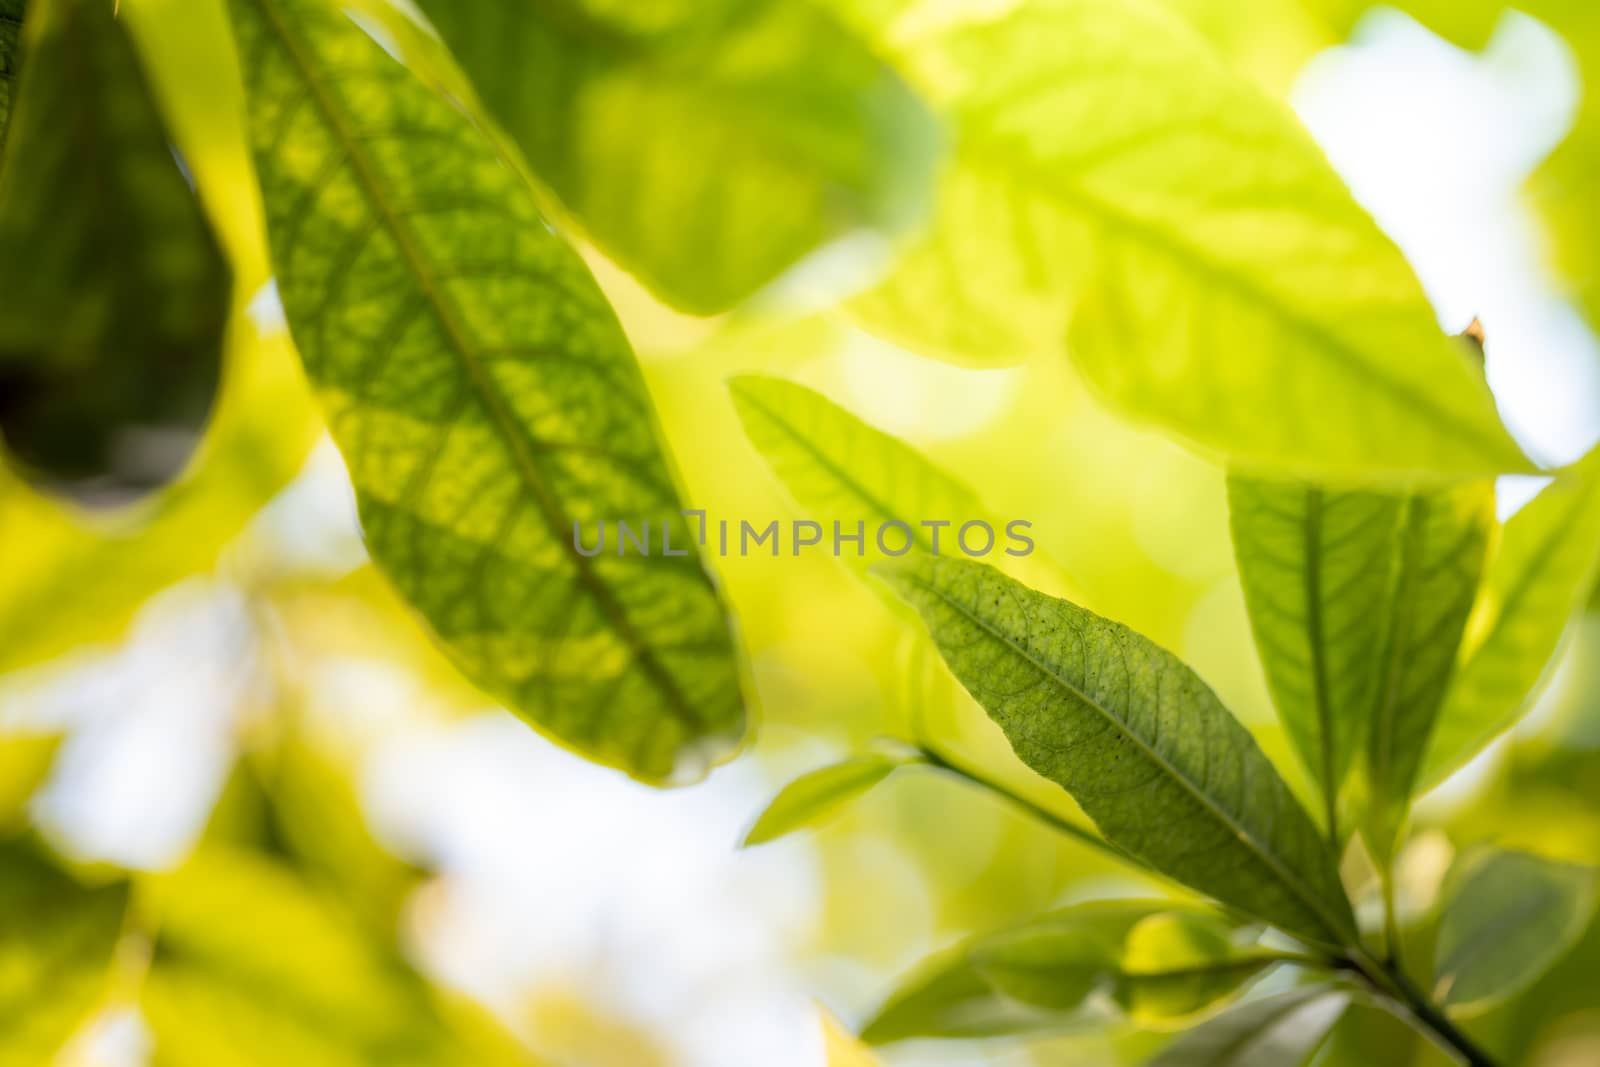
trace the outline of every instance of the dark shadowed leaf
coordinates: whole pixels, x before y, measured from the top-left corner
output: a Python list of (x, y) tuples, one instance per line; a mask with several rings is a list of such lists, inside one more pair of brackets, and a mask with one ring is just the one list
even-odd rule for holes
[(0, 0), (0, 152), (3, 148), (19, 62), (21, 33), (27, 0)]
[(1435, 961), (1435, 997), (1452, 1010), (1464, 1013), (1484, 1010), (1524, 989), (1571, 949), (1587, 928), (1595, 910), (1597, 875), (1593, 868), (1574, 866), (1520, 852), (1481, 848), (1465, 854), (1449, 872), (1443, 891)]
[(515, 139), (532, 166), (601, 247), (671, 304), (699, 313), (717, 311), (742, 300), (820, 244), (859, 228), (895, 229), (910, 223), (924, 206), (938, 143), (937, 126), (913, 94), (873, 52), (810, 0), (717, 1), (648, 21), (592, 0), (539, 5), (482, 0), (421, 0), (421, 6), (465, 69), (490, 111)]
[(915, 759), (884, 754), (866, 754), (807, 773), (786, 785), (760, 816), (744, 838), (743, 845), (751, 846), (769, 842), (797, 830), (818, 824), (846, 803), (872, 789), (896, 769)]
[(1178, 1037), (1149, 1063), (1148, 1067), (1300, 1067), (1309, 1062), (1349, 1005), (1349, 993), (1329, 986), (1309, 986), (1241, 1005)]
[(1522, 718), (1567, 626), (1592, 588), (1600, 561), (1600, 453), (1594, 453), (1559, 476), (1507, 522), (1486, 571), (1465, 644), (1465, 654), (1440, 711), (1419, 778), (1425, 786), (1434, 785), (1478, 755), (1491, 741)]
[[(102, 0), (32, 0), (8, 126), (0, 152), (0, 287), (7, 305), (0, 322), (0, 437), (30, 480), (89, 502), (116, 502), (169, 481), (181, 470), (193, 449), (217, 389), (231, 294), (231, 271), (170, 143), (171, 138), (124, 25)], [(0, 71), (13, 63), (6, 41), (15, 30), (9, 11), (0, 8)]]
[(31, 1067), (52, 1062), (57, 1051), (91, 1014), (108, 984), (115, 945), (121, 933), (128, 895), (125, 883), (89, 889), (64, 872), (31, 842), (14, 840), (0, 845), (0, 1067)]
[(951, 670), (1000, 726), (1024, 764), (1068, 790), (1111, 842), (1177, 880), (1306, 939), (1326, 944), (1346, 944), (1355, 936), (1354, 922), (1330, 849), (1256, 743), (1198, 676), (1174, 656), (1127, 628), (1062, 600), (1039, 594), (983, 565), (952, 559), (921, 558), (880, 564), (874, 569), (920, 611)]
[[(232, 6), (250, 108), (250, 126), (277, 275), (288, 322), (350, 471), (370, 552), (469, 678), (587, 757), (653, 782), (692, 778), (732, 749), (745, 724), (738, 672), (722, 604), (692, 545), (641, 374), (620, 327), (581, 261), (540, 219), (531, 190), (468, 117), (426, 86), (331, 4), (312, 0), (239, 0)], [(654, 529), (653, 553), (580, 553), (574, 529), (621, 522)], [(663, 530), (670, 525), (674, 556), (663, 555)]]

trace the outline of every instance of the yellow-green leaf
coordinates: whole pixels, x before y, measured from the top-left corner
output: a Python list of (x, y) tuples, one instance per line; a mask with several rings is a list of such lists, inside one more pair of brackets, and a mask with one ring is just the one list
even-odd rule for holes
[(877, 564), (876, 569), (922, 616), (953, 673), (998, 723), (1022, 762), (1071, 793), (1108, 841), (1180, 882), (1306, 939), (1324, 944), (1347, 945), (1355, 936), (1354, 918), (1338, 877), (1334, 855), (1257, 744), (1197, 675), (1174, 656), (1127, 628), (1072, 604), (1034, 591), (983, 565), (952, 559), (923, 558)]
[[(7, 308), (0, 320), (0, 438), (30, 480), (91, 503), (116, 502), (172, 480), (187, 462), (216, 394), (231, 297), (231, 270), (171, 146), (172, 138), (124, 25), (102, 0), (34, 0), (29, 7), (20, 74), (0, 156), (0, 286)], [(13, 14), (0, 10), (0, 26), (14, 34)], [(10, 66), (5, 42), (0, 40), (0, 70)]]
[(28, 802), (47, 778), (62, 738), (59, 734), (28, 733), (0, 734), (0, 835), (5, 835), (16, 829), (24, 822)]
[(634, 12), (587, 0), (552, 7), (492, 0), (422, 0), (421, 6), (465, 69), (488, 108), (518, 143), (531, 165), (605, 251), (671, 304), (697, 313), (721, 310), (748, 296), (819, 245), (860, 228), (895, 230), (913, 222), (925, 204), (940, 136), (923, 104), (873, 52), (810, 0), (705, 3), (644, 26)]
[(904, 57), (959, 132), (932, 224), (861, 312), (870, 324), (918, 347), (992, 361), (1067, 350), (1102, 397), (1120, 410), (1257, 472), (1285, 472), (1319, 481), (1418, 479), (1527, 469), (1527, 462), (1500, 423), (1492, 397), (1475, 366), (1442, 330), (1406, 260), (1363, 211), (1286, 108), (1227, 71), (1175, 17), (1136, 1), (1044, 0), (911, 40)]
[(1507, 522), (1483, 578), (1483, 585), (1468, 628), (1463, 657), (1439, 714), (1419, 777), (1424, 786), (1432, 786), (1468, 762), (1522, 716), (1569, 623), (1588, 595), (1600, 563), (1600, 453), (1594, 453), (1558, 477)]
[(1443, 889), (1435, 962), (1435, 998), (1460, 1014), (1479, 1012), (1523, 990), (1573, 947), (1587, 928), (1595, 912), (1597, 877), (1595, 869), (1556, 862), (1522, 852), (1481, 848), (1464, 855), (1451, 870)]
[(0, 1067), (34, 1067), (52, 1062), (54, 1055), (82, 1024), (97, 1004), (109, 980), (114, 949), (121, 933), (128, 895), (125, 883), (89, 888), (65, 873), (38, 848), (24, 840), (0, 843)]
[(1350, 993), (1322, 984), (1300, 988), (1246, 1003), (1177, 1037), (1147, 1067), (1301, 1067), (1309, 1063), (1350, 1003)]
[[(691, 778), (732, 749), (745, 725), (738, 671), (723, 606), (693, 547), (641, 375), (620, 326), (579, 259), (540, 218), (531, 189), (467, 115), (422, 83), (333, 4), (316, 0), (236, 0), (232, 9), (247, 89), (251, 135), (280, 290), (291, 332), (320, 394), (356, 490), (363, 526), (373, 558), (428, 623), (463, 673), (548, 733), (590, 758), (654, 782)], [(656, 527), (657, 552), (587, 556), (578, 550), (575, 526), (603, 522)], [(667, 525), (678, 556), (662, 555), (659, 538)]]
[(914, 761), (908, 758), (874, 753), (858, 756), (805, 774), (786, 785), (762, 813), (743, 840), (743, 846), (759, 845), (821, 822), (849, 801), (869, 791), (901, 766)]

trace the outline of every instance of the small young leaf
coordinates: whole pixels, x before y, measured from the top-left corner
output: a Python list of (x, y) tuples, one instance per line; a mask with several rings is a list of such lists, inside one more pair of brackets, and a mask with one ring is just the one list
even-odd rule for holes
[(114, 949), (121, 932), (129, 892), (125, 883), (89, 889), (68, 876), (31, 843), (15, 840), (0, 844), (0, 976), (0, 1020), (0, 1064), (17, 1067), (51, 1063), (63, 1043), (77, 1030), (99, 1001), (109, 978)]
[[(699, 561), (658, 436), (645, 383), (615, 317), (581, 262), (539, 216), (532, 191), (478, 125), (410, 73), (333, 4), (322, 0), (234, 0), (234, 24), (246, 77), (251, 134), (284, 310), (349, 468), (371, 556), (428, 622), (463, 673), (541, 728), (589, 757), (650, 782), (683, 781), (729, 753), (745, 726), (739, 676), (721, 599)], [(575, 543), (576, 527), (653, 526), (654, 551), (587, 555)]]
[(1174, 16), (1134, 0), (1044, 0), (913, 39), (904, 60), (960, 133), (933, 223), (885, 285), (858, 308), (869, 324), (916, 346), (990, 361), (1065, 350), (1102, 396), (1116, 407), (1255, 471), (1288, 473), (1318, 481), (1423, 478), (1529, 469), (1499, 420), (1492, 395), (1456, 341), (1445, 335), (1405, 258), (1366, 215), (1290, 112), (1229, 71)]
[(883, 754), (867, 754), (809, 772), (786, 785), (760, 816), (742, 842), (745, 847), (766, 843), (800, 829), (820, 823), (846, 803), (871, 789), (910, 760)]
[(1579, 940), (1595, 914), (1597, 875), (1595, 869), (1568, 865), (1521, 852), (1483, 848), (1471, 851), (1458, 860), (1448, 876), (1443, 891), (1435, 962), (1435, 996), (1446, 1006), (1460, 1013), (1480, 1012), (1529, 986)]
[(1390, 606), (1382, 621), (1385, 633), (1374, 710), (1367, 739), (1364, 775), (1367, 835), (1380, 862), (1387, 862), (1407, 811), (1424, 753), (1454, 668), (1463, 631), (1477, 590), (1494, 518), (1492, 483), (1476, 483), (1449, 490), (1409, 496), (1403, 504)]
[(1600, 451), (1564, 472), (1508, 521), (1487, 569), (1473, 619), (1469, 622), (1467, 651), (1439, 713), (1419, 778), (1425, 786), (1433, 786), (1472, 759), (1521, 717), (1567, 626), (1584, 601), (1600, 566)]
[(1179, 1036), (1149, 1063), (1147, 1067), (1300, 1067), (1309, 1062), (1351, 1002), (1348, 993), (1329, 985), (1309, 986), (1246, 1003)]
[(911, 90), (865, 45), (810, 0), (761, 0), (685, 5), (666, 26), (641, 27), (624, 6), (576, 0), (556, 14), (533, 5), (486, 0), (421, 0), (420, 5), (463, 66), (488, 108), (516, 141), (531, 165), (602, 248), (666, 301), (686, 310), (707, 314), (736, 304), (818, 246), (858, 228), (901, 229), (918, 218), (926, 203), (939, 150), (938, 126)]
[(1035, 592), (983, 565), (950, 559), (923, 559), (879, 564), (875, 569), (920, 612), (952, 671), (1003, 730), (1022, 762), (1071, 793), (1109, 841), (1179, 881), (1308, 940), (1339, 946), (1355, 937), (1354, 920), (1329, 848), (1256, 743), (1198, 676), (1174, 656), (1126, 628), (1067, 602)]
[(1368, 722), (1378, 675), (1377, 666), (1401, 501), (1395, 496), (1369, 492), (1336, 492), (1302, 484), (1230, 476), (1228, 485), (1232, 538), (1252, 629), (1276, 709), (1307, 770), (1328, 797), (1336, 797), (1358, 751)]
[[(231, 270), (171, 146), (172, 138), (123, 21), (102, 0), (34, 0), (29, 7), (20, 73), (0, 156), (0, 289), (7, 303), (0, 321), (0, 436), (30, 481), (89, 503), (116, 503), (164, 484), (180, 473), (201, 433), (218, 386), (231, 294)], [(0, 72), (10, 68), (8, 11), (0, 10)]]

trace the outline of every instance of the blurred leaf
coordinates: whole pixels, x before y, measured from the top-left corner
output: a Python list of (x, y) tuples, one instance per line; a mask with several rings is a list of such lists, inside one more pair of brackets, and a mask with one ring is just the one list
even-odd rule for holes
[(1399, 526), (1399, 543), (1390, 604), (1382, 620), (1385, 632), (1378, 686), (1364, 764), (1366, 829), (1380, 864), (1387, 864), (1404, 820), (1433, 727), (1455, 665), (1462, 634), (1473, 605), (1494, 520), (1493, 483), (1479, 483), (1450, 490), (1410, 496), (1403, 502)]
[(35, 1067), (48, 1062), (94, 1010), (107, 984), (115, 947), (121, 933), (128, 895), (125, 883), (89, 889), (62, 871), (29, 841), (0, 842), (0, 1067)]
[(1120, 977), (1113, 994), (1127, 1015), (1144, 1025), (1165, 1024), (1188, 1018), (1236, 994), (1242, 987), (1282, 960), (1275, 954), (1236, 946), (1229, 927), (1212, 914), (1196, 912), (1172, 912), (1153, 916), (1134, 926), (1124, 947)]
[(0, 155), (3, 155), (6, 131), (9, 119), (19, 57), (22, 26), (27, 0), (0, 0)]
[(863, 522), (866, 529), (864, 555), (852, 556), (842, 550), (839, 557), (858, 567), (886, 555), (875, 541), (875, 532), (886, 523), (902, 523), (909, 533), (885, 535), (891, 548), (907, 540), (919, 551), (949, 551), (960, 524), (986, 515), (973, 492), (902, 441), (871, 426), (819, 394), (797, 383), (756, 375), (741, 375), (730, 382), (730, 393), (747, 435), (799, 506), (823, 525), (824, 544), (833, 534), (836, 521), (847, 534)]
[(462, 1014), (471, 1025), (459, 1026), (453, 1009), (406, 963), (397, 946), (373, 938), (334, 899), (303, 881), (292, 869), (250, 852), (213, 846), (200, 850), (181, 869), (152, 883), (151, 901), (160, 916), (160, 931), (140, 1005), (154, 1038), (157, 1067), (276, 1067), (288, 1063), (312, 1067), (356, 1066), (377, 1063), (424, 1067), (532, 1064), (532, 1058), (475, 1013)]
[(1460, 857), (1447, 878), (1442, 894), (1435, 964), (1435, 998), (1459, 1013), (1479, 1012), (1526, 988), (1573, 947), (1587, 928), (1595, 912), (1597, 880), (1595, 869), (1559, 863), (1526, 853), (1480, 848)]
[(9, 734), (0, 734), (0, 836), (15, 829), (23, 822), (28, 802), (48, 777), (62, 738), (60, 734)]
[(825, 1011), (819, 1012), (824, 1039), (825, 1067), (879, 1067), (880, 1062), (864, 1045), (851, 1035)]
[(1508, 521), (1486, 571), (1481, 592), (1468, 627), (1465, 655), (1440, 710), (1420, 775), (1421, 783), (1431, 787), (1468, 762), (1523, 715), (1568, 623), (1587, 597), (1600, 563), (1600, 452), (1596, 452), (1558, 477)]
[(584, 0), (538, 6), (485, 0), (419, 0), (421, 6), (463, 66), (490, 110), (521, 147), (533, 168), (606, 252), (671, 305), (706, 314), (736, 304), (821, 244), (860, 228), (901, 229), (917, 218), (925, 204), (939, 141), (937, 126), (911, 91), (863, 44), (809, 0), (759, 0), (703, 4), (697, 18), (678, 17), (651, 33), (629, 24), (610, 5)]
[(0, 436), (31, 480), (89, 503), (114, 503), (172, 480), (187, 462), (216, 394), (231, 298), (231, 271), (181, 164), (175, 160), (169, 132), (124, 26), (101, 0), (32, 0), (15, 103), (0, 159), (0, 288), (7, 296), (7, 312), (0, 320)]
[(1439, 325), (1406, 261), (1349, 194), (1312, 140), (1284, 108), (1230, 74), (1169, 14), (1130, 1), (1044, 0), (992, 21), (920, 40), (908, 56), (961, 133), (956, 162), (949, 170), (933, 226), (882, 289), (858, 309), (873, 326), (919, 347), (993, 362), (1067, 349), (1091, 384), (1114, 406), (1256, 471), (1282, 471), (1318, 480), (1405, 479), (1529, 469), (1501, 423), (1482, 377)]
[(1354, 922), (1333, 857), (1311, 821), (1255, 742), (1196, 674), (1175, 657), (1132, 631), (1070, 603), (1039, 594), (985, 566), (958, 560), (926, 558), (878, 565), (878, 572), (920, 611), (952, 671), (1003, 730), (1022, 761), (1072, 794), (1108, 840), (1167, 875), (1298, 936), (1323, 944), (1346, 945), (1356, 936)]
[(869, 791), (899, 767), (916, 760), (911, 757), (902, 757), (876, 753), (858, 756), (805, 774), (786, 785), (760, 816), (743, 840), (744, 847), (766, 843), (800, 829), (820, 823), (849, 801)]
[(1304, 987), (1241, 1005), (1179, 1036), (1149, 1063), (1149, 1067), (1299, 1067), (1309, 1062), (1351, 1001), (1348, 993), (1326, 985)]
[(1308, 485), (1230, 476), (1228, 483), (1232, 537), (1252, 629), (1278, 715), (1305, 766), (1327, 797), (1335, 797), (1360, 747), (1371, 715), (1380, 668), (1379, 659), (1402, 501), (1399, 497), (1371, 492), (1336, 492)]
[[(689, 779), (729, 753), (745, 724), (738, 673), (720, 599), (692, 549), (642, 378), (619, 326), (581, 262), (540, 219), (531, 192), (471, 121), (412, 75), (334, 6), (314, 0), (237, 0), (233, 8), (249, 98), (252, 136), (285, 311), (351, 473), (371, 555), (428, 622), (466, 675), (584, 756), (652, 782)], [(598, 523), (669, 524), (682, 556), (584, 556), (574, 543), (575, 525)]]

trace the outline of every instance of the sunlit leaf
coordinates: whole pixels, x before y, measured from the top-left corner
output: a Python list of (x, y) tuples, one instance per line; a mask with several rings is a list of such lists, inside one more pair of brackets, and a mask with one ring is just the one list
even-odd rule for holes
[[(649, 781), (686, 780), (726, 755), (742, 732), (744, 715), (736, 664), (721, 602), (693, 549), (641, 375), (613, 314), (577, 256), (542, 222), (531, 190), (469, 118), (423, 84), (335, 7), (317, 0), (239, 0), (232, 6), (250, 104), (250, 125), (284, 309), (352, 477), (370, 552), (469, 677), (550, 734), (589, 757)], [(656, 553), (584, 555), (574, 527), (621, 522), (656, 529)], [(668, 526), (676, 556), (663, 556), (660, 539)]]
[(1424, 785), (1433, 785), (1466, 763), (1522, 716), (1567, 626), (1592, 588), (1600, 561), (1600, 452), (1562, 474), (1508, 521), (1484, 575), (1483, 587), (1469, 624), (1464, 657), (1440, 710), (1419, 778)]
[(746, 847), (771, 841), (797, 830), (818, 824), (851, 800), (869, 791), (910, 759), (893, 755), (872, 753), (863, 755), (807, 773), (789, 783), (763, 812), (742, 841)]
[(171, 138), (129, 37), (110, 4), (92, 0), (32, 0), (14, 101), (0, 159), (0, 291), (6, 294), (6, 314), (0, 317), (0, 438), (32, 480), (90, 502), (115, 502), (173, 479), (187, 461), (216, 394), (231, 296), (231, 270), (170, 144)]
[(1327, 986), (1310, 986), (1243, 1004), (1179, 1036), (1149, 1063), (1149, 1067), (1301, 1067), (1309, 1062), (1351, 1002), (1349, 993)]
[(720, 311), (749, 295), (817, 246), (859, 228), (895, 230), (915, 219), (925, 203), (938, 146), (937, 126), (914, 95), (873, 52), (809, 0), (770, 0), (706, 4), (693, 19), (680, 13), (665, 26), (643, 27), (594, 0), (564, 4), (560, 10), (492, 0), (421, 0), (421, 6), (461, 63), (491, 111), (517, 142), (532, 166), (604, 250), (670, 303), (695, 312)]
[(1435, 964), (1435, 997), (1448, 1007), (1461, 1013), (1478, 1012), (1525, 989), (1574, 946), (1587, 928), (1595, 912), (1597, 875), (1593, 868), (1573, 866), (1520, 852), (1483, 848), (1466, 853), (1451, 870), (1443, 888)]
[(1363, 766), (1367, 832), (1381, 862), (1392, 852), (1412, 794), (1437, 715), (1455, 667), (1462, 634), (1477, 591), (1494, 517), (1494, 495), (1491, 483), (1478, 483), (1451, 490), (1410, 496), (1403, 502), (1390, 606), (1382, 621), (1385, 635), (1381, 653), (1378, 684)]
[(1494, 473), (1528, 466), (1502, 426), (1482, 377), (1443, 331), (1406, 261), (1355, 201), (1291, 113), (1224, 69), (1173, 17), (1135, 1), (1043, 0), (990, 20), (915, 39), (906, 57), (960, 133), (956, 160), (947, 170), (935, 221), (885, 285), (858, 309), (871, 325), (917, 347), (995, 362), (1066, 349), (1098, 392), (1115, 407), (1255, 471), (1284, 471), (1321, 481)]
[(1331, 854), (1312, 822), (1252, 738), (1197, 675), (1177, 658), (1123, 626), (1014, 582), (988, 567), (960, 560), (924, 558), (879, 564), (876, 570), (920, 612), (952, 671), (1003, 730), (1022, 762), (1070, 792), (1109, 841), (1171, 877), (1299, 936), (1326, 944), (1346, 944), (1354, 937), (1354, 921)]
[(39, 849), (23, 840), (0, 844), (0, 1021), (0, 1066), (33, 1067), (47, 1063), (94, 1009), (109, 981), (114, 948), (121, 933), (128, 894), (124, 883), (90, 889), (60, 870)]

